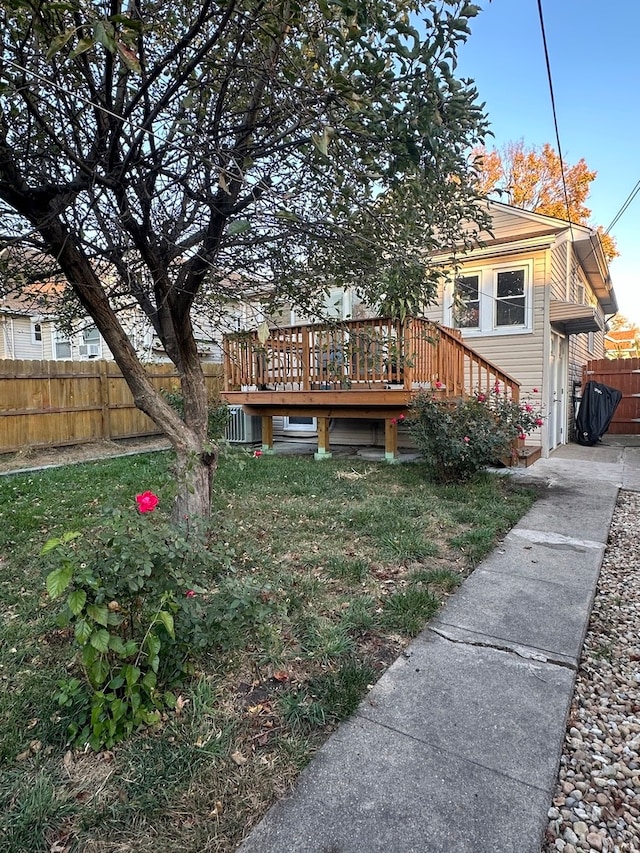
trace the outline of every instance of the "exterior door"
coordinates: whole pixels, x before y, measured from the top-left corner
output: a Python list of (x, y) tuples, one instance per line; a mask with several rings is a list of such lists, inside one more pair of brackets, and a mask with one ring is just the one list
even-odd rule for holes
[(549, 451), (566, 442), (566, 396), (567, 376), (567, 340), (563, 336), (551, 331), (549, 374), (549, 391), (548, 414), (547, 418)]

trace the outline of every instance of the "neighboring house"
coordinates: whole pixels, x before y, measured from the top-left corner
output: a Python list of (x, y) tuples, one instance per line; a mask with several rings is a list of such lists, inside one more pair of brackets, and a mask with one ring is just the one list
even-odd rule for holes
[[(570, 439), (573, 423), (574, 403), (580, 389), (583, 365), (590, 359), (604, 358), (606, 319), (617, 312), (617, 304), (600, 240), (594, 229), (491, 201), (487, 202), (492, 222), (491, 234), (483, 234), (476, 248), (462, 255), (457, 268), (442, 285), (435, 302), (424, 311), (425, 318), (459, 331), (466, 345), (520, 383), (520, 400), (530, 400), (545, 413), (545, 425), (527, 441), (541, 446), (543, 455)], [(335, 419), (331, 423), (331, 444), (383, 444), (385, 427), (378, 418), (360, 420)], [(316, 421), (310, 414), (292, 413), (272, 418), (274, 434), (284, 436), (315, 435)], [(338, 308), (333, 314), (347, 319), (361, 316), (363, 308), (350, 293), (329, 301)], [(447, 263), (447, 256), (435, 259)]]
[[(38, 283), (29, 285), (0, 299), (0, 358), (11, 359), (77, 360), (100, 359), (113, 360), (113, 355), (90, 318), (77, 320), (74, 324), (72, 332), (62, 330), (55, 320), (55, 305), (65, 285), (57, 283)], [(224, 334), (246, 328), (254, 328), (265, 319), (257, 305), (238, 301), (229, 303), (218, 312), (193, 309), (194, 334), (202, 361), (221, 363), (222, 359), (222, 343)], [(147, 362), (165, 362), (169, 360), (148, 318), (137, 307), (123, 308), (119, 314), (122, 325), (140, 358)]]
[(605, 337), (605, 341), (606, 357), (612, 359), (623, 359), (636, 358), (640, 357), (640, 329), (633, 327), (634, 328), (618, 329), (608, 331)]
[(45, 288), (41, 285), (27, 286), (21, 294), (12, 294), (0, 300), (0, 358), (9, 359), (70, 360), (84, 360), (112, 357), (97, 329), (90, 321), (77, 323), (73, 332), (63, 331), (56, 324), (50, 312), (39, 304), (44, 290), (48, 290), (49, 298), (55, 288)]

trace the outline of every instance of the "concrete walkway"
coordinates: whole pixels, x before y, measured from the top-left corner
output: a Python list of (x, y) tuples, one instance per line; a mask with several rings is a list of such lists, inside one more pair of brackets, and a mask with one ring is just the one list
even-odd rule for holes
[(275, 805), (240, 848), (241, 853), (505, 853), (539, 853), (558, 771), (567, 714), (618, 488), (640, 490), (640, 440), (605, 437), (605, 443), (593, 449), (570, 445), (514, 475), (543, 485), (541, 498), (485, 561), (472, 573), (438, 616), (370, 691), (355, 715), (332, 735), (301, 776), (291, 797)]

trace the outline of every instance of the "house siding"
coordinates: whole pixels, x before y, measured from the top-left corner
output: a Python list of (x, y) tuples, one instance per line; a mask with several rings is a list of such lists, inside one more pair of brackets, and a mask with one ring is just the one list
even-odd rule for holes
[(570, 249), (570, 243), (566, 240), (556, 244), (551, 248), (550, 255), (551, 270), (550, 281), (550, 295), (552, 299), (563, 301), (567, 301), (567, 255)]

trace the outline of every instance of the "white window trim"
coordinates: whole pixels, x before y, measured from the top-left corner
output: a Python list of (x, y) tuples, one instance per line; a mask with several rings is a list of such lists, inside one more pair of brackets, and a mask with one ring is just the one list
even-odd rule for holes
[[(52, 354), (53, 360), (73, 360), (74, 347), (73, 342), (70, 336), (66, 336), (60, 331), (54, 328), (52, 331)], [(62, 344), (64, 343), (69, 344), (70, 354), (68, 357), (59, 358), (57, 354), (57, 344)]]
[[(44, 332), (42, 320), (38, 318), (31, 318), (31, 340), (33, 345), (42, 347), (44, 342)], [(36, 327), (39, 326), (40, 332), (40, 340), (36, 336)]]
[[(479, 276), (480, 314), (480, 327), (454, 327), (454, 280), (447, 285), (445, 295), (444, 318), (445, 325), (459, 329), (465, 337), (479, 337), (530, 334), (533, 330), (533, 261), (510, 262), (488, 266), (461, 269), (456, 277)], [(521, 270), (525, 271), (524, 293), (525, 299), (525, 323), (521, 325), (499, 326), (495, 325), (497, 295), (497, 276), (498, 272)]]
[(301, 424), (291, 423), (291, 417), (307, 417), (305, 416), (285, 416), (283, 419), (283, 432), (292, 433), (315, 433), (317, 430), (317, 420), (314, 416), (310, 424)]

